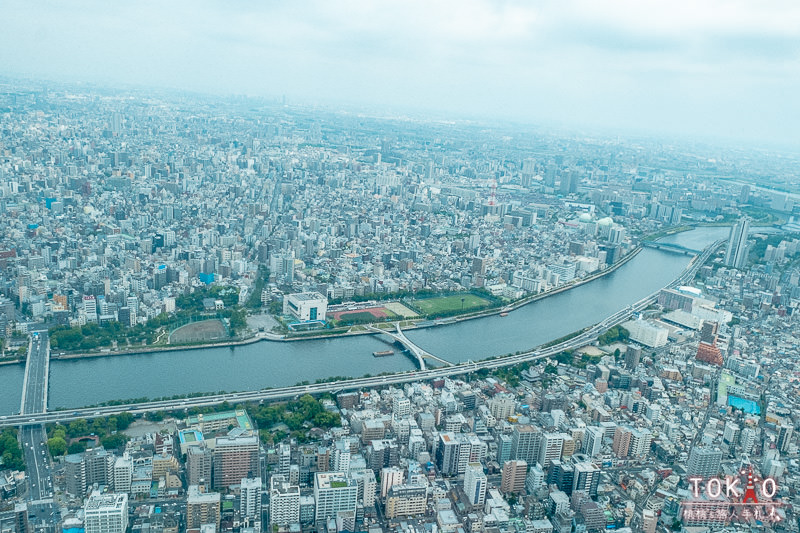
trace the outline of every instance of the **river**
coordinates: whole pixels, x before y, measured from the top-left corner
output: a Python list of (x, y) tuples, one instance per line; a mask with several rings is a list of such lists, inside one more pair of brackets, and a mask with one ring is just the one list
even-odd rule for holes
[[(413, 361), (399, 353), (389, 357), (374, 358), (372, 352), (386, 349), (388, 344), (374, 336), (349, 337), (291, 342), (264, 341), (242, 346), (52, 361), (50, 367), (49, 408), (73, 408), (116, 399), (169, 396), (194, 392), (238, 391), (288, 385), (333, 376), (358, 376), (415, 369)], [(666, 285), (680, 274), (690, 260), (687, 256), (645, 248), (629, 262), (605, 277), (525, 306), (504, 317), (494, 316), (407, 332), (407, 337), (429, 352), (454, 363), (480, 359), (529, 349), (595, 323)], [(18, 411), (24, 370), (22, 365), (0, 366), (0, 415)], [(662, 240), (700, 250), (718, 238), (727, 238), (729, 227), (711, 227), (698, 229), (667, 237)]]

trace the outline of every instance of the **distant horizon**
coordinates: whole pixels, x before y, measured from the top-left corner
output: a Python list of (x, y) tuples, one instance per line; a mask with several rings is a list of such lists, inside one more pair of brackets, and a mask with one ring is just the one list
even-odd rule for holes
[(527, 2), (519, 0), (449, 0), (433, 3), (416, 0), (404, 3), (304, 0), (294, 3), (140, 2), (111, 4), (94, 0), (64, 3), (8, 1), (4, 6), (0, 29), (0, 74), (67, 82), (80, 81), (109, 86), (132, 84), (220, 95), (287, 96), (291, 101), (415, 110), (420, 112), (596, 130), (756, 143), (768, 146), (800, 146), (800, 103), (794, 95), (800, 94), (800, 5), (786, 0), (726, 2), (721, 0), (657, 2), (572, 0)]
[(294, 98), (290, 95), (261, 95), (238, 93), (213, 92), (176, 87), (123, 83), (116, 85), (100, 82), (80, 80), (65, 80), (10, 73), (0, 73), (0, 84), (20, 81), (35, 84), (52, 84), (81, 89), (115, 92), (145, 97), (148, 91), (161, 92), (177, 97), (181, 96), (204, 98), (230, 103), (237, 99), (263, 100), (279, 107), (285, 97), (287, 107), (319, 107), (330, 113), (343, 112), (363, 115), (374, 119), (399, 120), (406, 118), (423, 122), (468, 124), (515, 128), (532, 128), (531, 133), (571, 136), (583, 135), (610, 140), (617, 137), (622, 143), (642, 140), (667, 142), (679, 144), (702, 144), (711, 149), (770, 151), (789, 156), (795, 155), (800, 157), (800, 145), (784, 144), (762, 140), (751, 145), (751, 140), (690, 133), (665, 132), (633, 127), (628, 128), (553, 121), (539, 121), (467, 114), (454, 111), (432, 110), (386, 104), (332, 101), (307, 101)]

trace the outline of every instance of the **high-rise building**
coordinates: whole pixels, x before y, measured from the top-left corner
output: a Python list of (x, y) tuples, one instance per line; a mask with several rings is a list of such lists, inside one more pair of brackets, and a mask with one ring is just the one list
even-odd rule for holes
[(259, 444), (258, 437), (253, 434), (242, 434), (244, 435), (217, 437), (213, 455), (213, 476), (215, 488), (226, 488), (230, 486), (239, 484), (242, 478), (259, 476)]
[(122, 115), (118, 112), (114, 112), (111, 117), (110, 124), (110, 129), (112, 133), (119, 134), (122, 130)]
[(358, 485), (356, 481), (349, 478), (340, 472), (316, 472), (314, 480), (314, 493), (316, 504), (316, 510), (315, 517), (316, 521), (334, 519), (340, 511), (349, 511), (355, 513), (357, 505)]
[(582, 452), (592, 457), (593, 457), (600, 453), (604, 436), (604, 429), (597, 426), (591, 426), (586, 429), (584, 437)]
[(632, 431), (629, 427), (618, 426), (615, 431), (612, 446), (612, 450), (617, 457), (623, 458), (628, 456), (629, 449)]
[(569, 169), (562, 172), (561, 178), (560, 189), (561, 194), (566, 194), (578, 192), (577, 191), (579, 179), (578, 172), (576, 169)]
[(278, 474), (274, 474), (270, 480), (270, 497), (269, 501), (270, 521), (270, 529), (276, 525), (280, 527), (286, 527), (291, 524), (300, 523), (300, 491), (299, 486), (290, 484), (285, 476)]
[(642, 458), (648, 455), (652, 441), (652, 434), (649, 430), (637, 428), (634, 428), (631, 438), (629, 449), (629, 457)]
[(392, 413), (395, 418), (401, 418), (409, 416), (411, 412), (411, 405), (410, 400), (401, 393), (397, 393), (393, 398), (392, 407)]
[(652, 434), (648, 431), (637, 428), (633, 428), (625, 426), (620, 426), (615, 429), (612, 447), (613, 452), (616, 456), (621, 458), (632, 457), (640, 458), (648, 455), (652, 439)]
[[(281, 443), (278, 447), (278, 473), (284, 476), (288, 479), (291, 462), (291, 446), (287, 443)], [(320, 470), (328, 470), (330, 465), (326, 465), (324, 469)]]
[(572, 494), (572, 489), (574, 481), (574, 468), (572, 464), (568, 462), (565, 463), (557, 459), (552, 461), (552, 462), (547, 475), (547, 485), (554, 485), (561, 491), (568, 495)]
[(499, 464), (502, 465), (511, 458), (512, 444), (512, 439), (511, 435), (504, 434), (500, 434), (497, 438), (497, 455), (496, 459)]
[(487, 478), (482, 465), (479, 463), (469, 463), (465, 472), (464, 483), (464, 491), (471, 505), (481, 507), (484, 505), (487, 486)]
[(719, 324), (717, 322), (713, 321), (704, 320), (701, 327), (700, 332), (700, 341), (709, 344), (716, 345), (717, 340), (717, 336)]
[(545, 483), (545, 473), (540, 464), (534, 464), (529, 470), (526, 481), (526, 488), (528, 492), (532, 493), (543, 487)]
[(723, 366), (724, 362), (723, 356), (719, 348), (712, 344), (709, 344), (701, 341), (699, 342), (696, 357), (697, 360), (703, 362), (716, 365), (717, 366)]
[(346, 474), (349, 473), (351, 456), (350, 447), (347, 442), (340, 440), (335, 443), (331, 458), (331, 469), (334, 471), (342, 472)]
[(542, 438), (542, 434), (540, 430), (530, 425), (518, 425), (513, 428), (512, 439), (511, 458), (525, 461), (529, 464), (534, 464), (539, 460), (539, 456)]
[(375, 474), (373, 470), (369, 469), (350, 470), (350, 477), (355, 480), (358, 485), (358, 501), (362, 504), (364, 508), (369, 508), (374, 506), (376, 501), (377, 485)]
[(498, 394), (489, 400), (488, 405), (491, 413), (495, 418), (497, 420), (507, 420), (514, 412), (515, 402), (514, 397), (508, 394)]
[(399, 485), (403, 483), (403, 470), (395, 466), (393, 467), (386, 467), (381, 470), (381, 498), (386, 498), (390, 489), (394, 485)]
[(464, 434), (458, 434), (450, 432), (444, 432), (439, 434), (439, 441), (437, 445), (435, 457), (437, 467), (442, 475), (452, 476), (464, 473), (469, 462), (482, 461), (485, 457), (486, 445), (475, 436), (470, 437)]
[(66, 493), (76, 498), (83, 498), (86, 493), (86, 469), (83, 454), (72, 454), (66, 456), (64, 460), (65, 482)]
[(724, 426), (723, 437), (723, 441), (729, 444), (734, 444), (739, 441), (740, 431), (740, 426), (734, 422), (730, 421), (726, 421)]
[(404, 484), (393, 485), (389, 491), (386, 499), (385, 514), (386, 518), (390, 519), (401, 517), (425, 514), (427, 505), (427, 487)]
[(116, 459), (114, 465), (114, 473), (113, 477), (114, 483), (114, 491), (118, 493), (129, 493), (131, 489), (131, 485), (133, 473), (133, 463), (130, 457), (126, 453), (124, 456)]
[(552, 461), (561, 458), (565, 434), (563, 433), (543, 433), (539, 454), (538, 462), (545, 469), (549, 467)]
[(699, 446), (694, 446), (690, 452), (686, 470), (688, 476), (698, 476), (705, 479), (715, 476), (719, 473), (722, 459), (722, 451), (718, 448), (714, 448)]
[(114, 455), (108, 452), (102, 447), (97, 447), (84, 451), (84, 460), (86, 467), (86, 483), (88, 487), (95, 485), (108, 485), (113, 483), (113, 476), (115, 461), (116, 459)]
[(97, 322), (98, 318), (97, 309), (97, 305), (95, 296), (91, 295), (84, 295), (83, 298), (83, 314), (87, 322)]
[(747, 260), (748, 250), (747, 242), (748, 236), (750, 219), (747, 217), (743, 217), (735, 225), (731, 227), (728, 243), (725, 256), (725, 265), (735, 268), (742, 268), (745, 264)]
[(627, 369), (631, 370), (635, 369), (639, 364), (641, 357), (642, 351), (640, 347), (632, 346), (628, 346), (626, 350), (625, 359), (625, 364)]
[(202, 492), (198, 486), (194, 485), (189, 485), (187, 492), (187, 500), (186, 523), (187, 529), (198, 528), (205, 524), (214, 524), (217, 532), (219, 530), (221, 518), (221, 506), (220, 508), (221, 497), (219, 493), (210, 493)]
[(578, 491), (583, 491), (592, 498), (596, 496), (602, 470), (590, 461), (579, 461), (574, 463), (574, 478), (572, 489), (573, 492)]
[(642, 531), (645, 533), (655, 533), (657, 526), (658, 522), (658, 518), (654, 510), (648, 509), (644, 509), (642, 512)]
[(753, 448), (756, 441), (757, 434), (755, 429), (749, 427), (745, 427), (741, 432), (739, 442), (741, 447), (744, 454), (750, 454)]
[(501, 492), (506, 493), (520, 493), (524, 492), (528, 463), (523, 460), (510, 460), (503, 464), (501, 482)]
[(186, 452), (186, 467), (187, 485), (199, 485), (207, 488), (211, 486), (211, 480), (213, 456), (212, 452), (203, 444), (198, 446), (190, 446)]
[(86, 533), (126, 533), (128, 524), (128, 495), (115, 493), (107, 494), (102, 494), (98, 492), (93, 492), (84, 506), (84, 527)]
[(788, 452), (794, 430), (793, 424), (783, 421), (778, 425), (777, 444), (777, 449), (781, 452)]
[[(247, 527), (251, 528), (258, 532), (261, 532), (262, 512), (262, 505), (261, 488), (262, 482), (261, 478), (242, 478), (240, 485), (240, 509), (241, 517)], [(299, 499), (298, 501), (298, 512), (299, 510)]]

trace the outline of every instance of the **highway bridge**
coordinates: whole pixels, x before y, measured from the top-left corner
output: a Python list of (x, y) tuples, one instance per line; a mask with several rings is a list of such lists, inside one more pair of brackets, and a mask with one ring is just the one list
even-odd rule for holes
[[(443, 368), (420, 370), (383, 376), (357, 378), (325, 383), (213, 395), (195, 398), (179, 399), (75, 409), (63, 411), (49, 411), (45, 413), (0, 416), (0, 426), (25, 426), (67, 422), (76, 419), (115, 415), (124, 412), (143, 414), (148, 412), (182, 410), (192, 407), (211, 406), (224, 403), (255, 402), (291, 399), (303, 394), (333, 393), (344, 390), (352, 390), (463, 375), (483, 369), (489, 370), (547, 358), (566, 350), (575, 349), (584, 346), (612, 327), (626, 321), (635, 313), (640, 312), (657, 301), (658, 291), (615, 313), (596, 324), (583, 330), (574, 337), (552, 346), (536, 348), (523, 353), (475, 362), (462, 363)], [(716, 241), (692, 260), (682, 274), (669, 284), (668, 288), (684, 285), (692, 281), (698, 270), (723, 241)]]
[(412, 354), (417, 362), (419, 369), (423, 371), (427, 370), (425, 360), (427, 358), (438, 362), (446, 366), (453, 366), (453, 364), (426, 351), (418, 346), (408, 339), (400, 327), (399, 321), (395, 323), (396, 331), (395, 333), (386, 330), (377, 328), (371, 325), (366, 326), (367, 329), (374, 332), (385, 334), (401, 345)]
[(656, 241), (642, 241), (641, 246), (664, 251), (678, 253), (686, 255), (697, 255), (701, 253), (701, 251), (689, 248), (679, 245), (671, 243)]
[[(44, 422), (21, 426), (19, 435), (26, 465), (27, 483), (27, 495), (29, 522), (37, 531), (52, 531), (60, 518), (60, 513), (53, 499), (53, 477)], [(43, 416), (47, 409), (50, 351), (48, 331), (33, 331), (30, 336), (26, 362), (20, 411), (20, 417)]]

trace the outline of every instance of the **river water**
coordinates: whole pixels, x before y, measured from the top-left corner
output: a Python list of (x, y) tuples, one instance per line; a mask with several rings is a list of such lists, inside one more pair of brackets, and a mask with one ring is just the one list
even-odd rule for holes
[[(288, 385), (333, 376), (358, 376), (415, 369), (415, 363), (400, 353), (388, 357), (374, 358), (371, 352), (387, 349), (387, 343), (373, 335), (352, 337), (290, 342), (264, 341), (244, 346), (175, 351), (171, 352), (52, 361), (50, 367), (49, 408), (80, 407), (114, 399), (151, 398), (196, 392), (239, 391)], [(474, 360), (526, 350), (595, 323), (666, 285), (681, 273), (690, 260), (689, 256), (645, 248), (632, 260), (607, 276), (523, 307), (504, 317), (495, 316), (406, 332), (408, 338), (429, 352), (454, 363)], [(24, 370), (22, 365), (0, 366), (0, 415), (18, 411)], [(668, 237), (662, 240), (700, 250), (715, 240), (728, 237), (729, 228), (720, 227), (699, 229)]]

